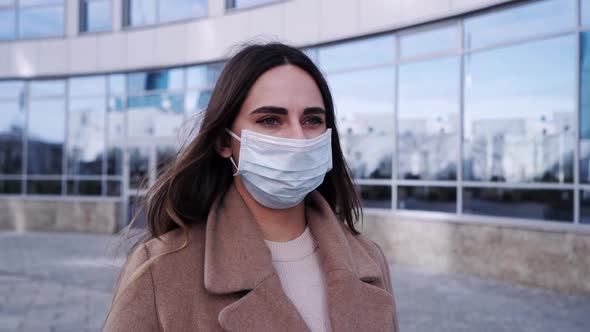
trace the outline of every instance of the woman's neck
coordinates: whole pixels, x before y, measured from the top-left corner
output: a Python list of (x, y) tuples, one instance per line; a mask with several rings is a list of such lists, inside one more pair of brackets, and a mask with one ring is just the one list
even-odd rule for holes
[(286, 209), (271, 209), (263, 206), (255, 200), (247, 190), (240, 177), (234, 177), (234, 184), (241, 196), (260, 227), (266, 240), (278, 242), (283, 242), (292, 240), (296, 238), (304, 232), (306, 225), (305, 210), (303, 201), (296, 206)]

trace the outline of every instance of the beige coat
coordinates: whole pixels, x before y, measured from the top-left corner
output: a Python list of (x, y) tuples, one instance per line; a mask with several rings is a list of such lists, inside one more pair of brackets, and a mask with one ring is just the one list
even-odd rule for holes
[[(190, 243), (185, 249), (160, 258), (134, 283), (126, 290), (112, 307), (104, 326), (104, 331), (281, 331), (309, 331), (303, 319), (285, 294), (271, 261), (271, 255), (264, 242), (262, 232), (233, 184), (224, 197), (213, 204), (206, 223), (190, 226)], [(398, 331), (397, 314), (386, 260), (378, 246), (362, 235), (353, 236), (345, 224), (339, 221), (328, 204), (318, 191), (310, 193), (313, 204), (305, 208), (311, 232), (318, 243), (322, 269), (325, 276), (329, 315), (333, 331)], [(121, 279), (121, 284), (124, 288), (132, 271), (149, 258), (180, 247), (185, 239), (180, 229), (165, 234), (160, 240), (153, 239), (137, 248), (131, 256)]]

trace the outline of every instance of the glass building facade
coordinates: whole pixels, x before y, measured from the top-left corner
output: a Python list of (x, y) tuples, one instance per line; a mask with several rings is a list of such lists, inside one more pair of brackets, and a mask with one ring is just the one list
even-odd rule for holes
[[(326, 76), (335, 102), (337, 123), (343, 150), (367, 208), (460, 216), (501, 217), (536, 222), (590, 224), (590, 0), (545, 0), (520, 2), (448, 20), (352, 40), (304, 48)], [(0, 81), (0, 195), (82, 196), (134, 201), (156, 179), (165, 163), (171, 159), (207, 104), (213, 86), (224, 64), (220, 62), (184, 67), (89, 76)], [(140, 26), (187, 18), (170, 11), (161, 6), (162, 0), (125, 2), (127, 26)], [(0, 18), (0, 40), (36, 34)], [(0, 1), (0, 17), (21, 14), (27, 1)], [(250, 2), (230, 1), (226, 8), (248, 7)], [(63, 10), (61, 1), (50, 1), (49, 10)], [(204, 1), (177, 1), (188, 6), (204, 6)], [(104, 1), (83, 1), (89, 5), (101, 5)], [(149, 182), (140, 183), (146, 175)]]

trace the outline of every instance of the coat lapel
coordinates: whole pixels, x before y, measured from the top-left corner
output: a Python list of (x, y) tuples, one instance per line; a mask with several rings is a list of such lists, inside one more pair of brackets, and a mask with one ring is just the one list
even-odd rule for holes
[[(285, 294), (272, 263), (271, 254), (265, 243), (262, 232), (233, 183), (227, 193), (213, 204), (207, 222), (205, 250), (204, 277), (205, 288), (210, 292), (219, 295), (245, 293), (240, 298), (227, 306), (218, 314), (218, 321), (224, 330), (232, 331), (310, 331), (293, 304)], [(312, 233), (318, 244), (322, 270), (325, 276), (330, 321), (334, 331), (378, 330), (393, 331), (393, 297), (386, 291), (372, 284), (383, 281), (379, 267), (337, 217), (319, 192), (315, 191), (310, 194), (310, 204), (306, 208), (307, 219)]]

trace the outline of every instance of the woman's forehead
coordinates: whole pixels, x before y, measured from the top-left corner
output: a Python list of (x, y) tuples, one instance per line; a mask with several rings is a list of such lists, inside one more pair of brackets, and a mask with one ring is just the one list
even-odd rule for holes
[(317, 85), (311, 76), (299, 67), (292, 65), (283, 65), (271, 69), (262, 74), (252, 86), (244, 103), (244, 109), (250, 112), (261, 106), (271, 105), (285, 108), (289, 110), (302, 110), (307, 107), (324, 107), (321, 93)]

